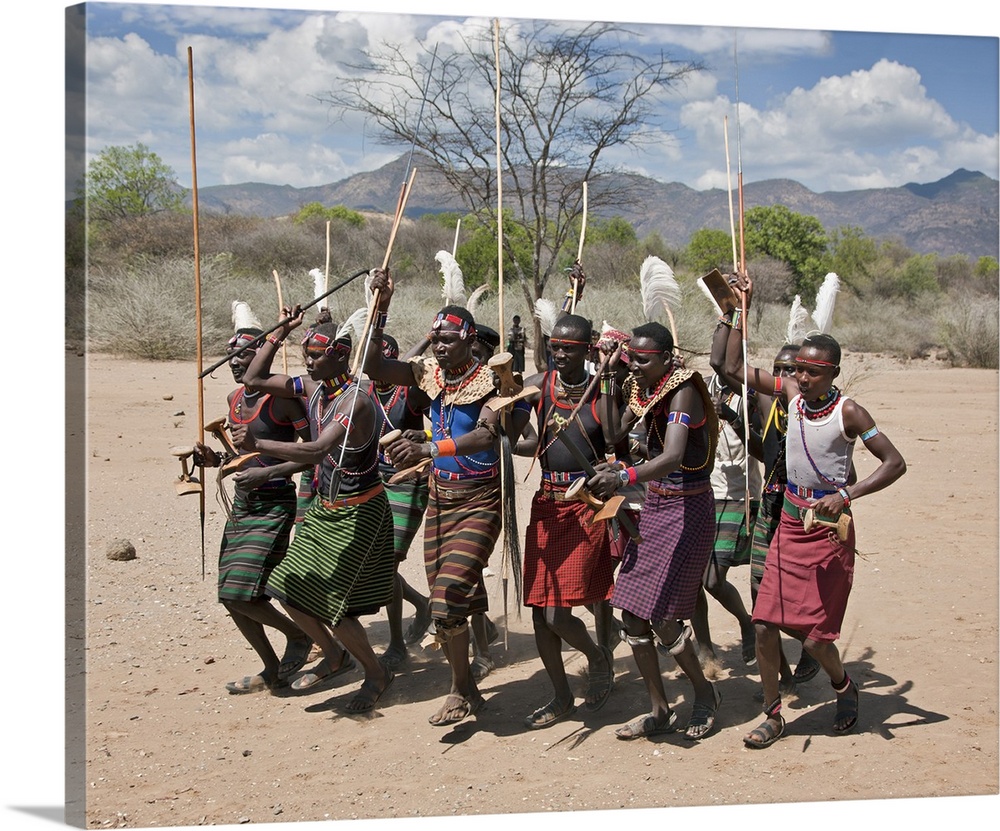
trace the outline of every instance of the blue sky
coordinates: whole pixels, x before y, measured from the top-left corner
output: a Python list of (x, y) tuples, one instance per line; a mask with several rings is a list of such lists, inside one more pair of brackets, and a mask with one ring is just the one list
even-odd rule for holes
[[(662, 103), (659, 139), (641, 152), (609, 151), (607, 161), (666, 182), (678, 181), (695, 188), (722, 187), (741, 163), (745, 181), (791, 177), (818, 192), (935, 181), (962, 166), (998, 177), (998, 38), (978, 23), (965, 34), (921, 34), (909, 18), (910, 35), (887, 32), (870, 15), (871, 32), (832, 17), (827, 28), (782, 13), (780, 25), (755, 15), (747, 25), (736, 11), (714, 10), (707, 26), (689, 23), (677, 13), (638, 11), (639, 4), (617, 3), (621, 23), (643, 21), (635, 49), (662, 49), (676, 58), (697, 60), (707, 66)], [(175, 169), (182, 184), (191, 182), (187, 47), (193, 48), (199, 186), (257, 181), (299, 187), (325, 184), (386, 163), (401, 151), (379, 145), (376, 134), (353, 117), (332, 124), (325, 106), (316, 101), (360, 49), (389, 39), (408, 51), (454, 43), (459, 34), (490, 26), (494, 10), (446, 2), (414, 4), (421, 13), (391, 14), (400, 4), (369, 2), (365, 13), (320, 11), (323, 3), (305, 2), (290, 6), (90, 4), (87, 8), (87, 124), (69, 128), (74, 150), (90, 158), (105, 146), (143, 141)], [(525, 15), (567, 21), (607, 13), (606, 5), (502, 3), (501, 25), (506, 28)], [(728, 118), (731, 173), (727, 175), (724, 134)]]

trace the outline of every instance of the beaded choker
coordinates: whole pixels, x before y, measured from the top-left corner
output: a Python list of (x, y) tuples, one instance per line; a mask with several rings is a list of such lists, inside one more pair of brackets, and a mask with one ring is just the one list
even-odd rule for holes
[(477, 359), (473, 358), (469, 363), (451, 373), (441, 369), (441, 378), (445, 391), (452, 392), (461, 389), (475, 374), (481, 365)]
[(841, 394), (839, 389), (835, 386), (822, 396), (812, 405), (805, 402), (804, 399), (800, 398), (798, 404), (799, 413), (810, 420), (818, 420), (832, 413), (838, 402)]

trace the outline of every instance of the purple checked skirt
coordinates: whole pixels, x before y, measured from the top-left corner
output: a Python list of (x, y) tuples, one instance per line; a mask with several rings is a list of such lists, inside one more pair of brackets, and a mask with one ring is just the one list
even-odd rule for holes
[(665, 495), (657, 492), (659, 483), (652, 483), (640, 515), (638, 528), (642, 543), (630, 539), (625, 549), (611, 600), (613, 607), (627, 611), (641, 619), (652, 621), (689, 619), (693, 616), (699, 588), (712, 551), (715, 527), (715, 500), (711, 489), (690, 495)]

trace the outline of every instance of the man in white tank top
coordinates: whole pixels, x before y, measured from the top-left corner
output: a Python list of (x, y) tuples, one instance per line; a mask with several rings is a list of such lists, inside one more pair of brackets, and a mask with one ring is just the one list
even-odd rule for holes
[[(848, 513), (852, 501), (888, 487), (906, 472), (905, 460), (865, 408), (842, 393), (833, 383), (840, 373), (841, 348), (830, 335), (818, 334), (805, 338), (797, 357), (795, 376), (776, 377), (761, 368), (749, 367), (746, 372), (748, 386), (762, 394), (778, 396), (787, 402), (788, 422), (786, 441), (787, 486), (780, 524), (771, 543), (753, 614), (757, 640), (757, 656), (763, 690), (765, 720), (743, 738), (747, 748), (767, 748), (785, 733), (779, 687), (780, 631), (798, 638), (830, 677), (837, 699), (833, 731), (840, 734), (852, 730), (858, 722), (859, 688), (847, 674), (836, 646), (853, 578), (855, 546), (853, 522), (849, 522), (843, 535), (826, 525), (816, 524), (807, 532), (802, 519), (810, 508), (818, 519), (833, 521)], [(881, 464), (857, 483), (849, 484), (853, 449), (858, 437)], [(734, 319), (727, 346), (726, 372), (743, 379), (742, 342), (738, 321)], [(732, 286), (745, 295), (748, 310), (753, 284), (748, 276), (734, 276)]]

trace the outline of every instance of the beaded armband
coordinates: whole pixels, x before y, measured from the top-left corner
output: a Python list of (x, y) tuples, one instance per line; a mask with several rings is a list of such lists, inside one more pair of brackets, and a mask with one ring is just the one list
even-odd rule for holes
[(305, 395), (304, 384), (301, 376), (294, 376), (291, 380), (293, 393), (298, 397)]
[(690, 427), (691, 420), (689, 414), (679, 411), (671, 411), (667, 416), (666, 421), (667, 425), (671, 424), (678, 423), (686, 427)]
[(866, 442), (871, 439), (878, 435), (880, 431), (878, 430), (877, 426), (873, 425), (870, 429), (860, 434), (861, 442)]

